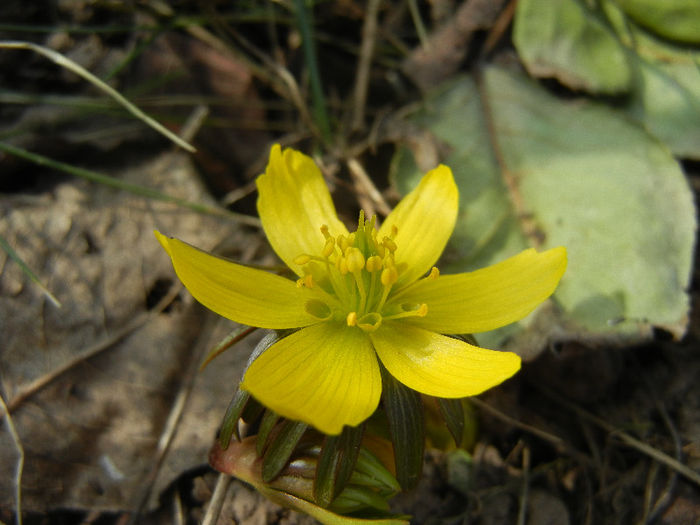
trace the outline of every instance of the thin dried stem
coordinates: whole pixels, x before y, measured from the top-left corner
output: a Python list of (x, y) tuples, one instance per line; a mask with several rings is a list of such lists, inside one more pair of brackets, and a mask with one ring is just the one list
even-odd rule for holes
[(364, 126), (364, 120), (365, 108), (369, 84), (369, 75), (377, 37), (377, 18), (381, 0), (369, 0), (367, 6), (362, 33), (362, 40), (355, 81), (353, 100), (353, 111), (351, 125), (351, 130), (361, 130)]
[(222, 508), (225, 496), (232, 480), (231, 476), (223, 473), (220, 473), (211, 499), (207, 507), (205, 515), (202, 521), (202, 525), (213, 525), (218, 522), (218, 518)]
[(18, 457), (15, 469), (14, 481), (15, 485), (15, 496), (16, 510), (15, 521), (17, 525), (22, 525), (21, 484), (25, 455), (21, 442), (9, 410), (5, 402), (4, 398), (0, 393), (0, 408), (2, 408), (2, 413), (0, 417), (5, 416), (8, 430), (12, 438)]

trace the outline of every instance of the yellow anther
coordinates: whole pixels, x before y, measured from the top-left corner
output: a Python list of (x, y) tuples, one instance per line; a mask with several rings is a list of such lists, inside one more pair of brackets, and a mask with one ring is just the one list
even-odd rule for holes
[(302, 266), (306, 264), (311, 261), (311, 256), (306, 254), (301, 254), (294, 259), (294, 263), (298, 265)]
[(300, 279), (296, 280), (296, 285), (298, 288), (302, 288), (304, 285), (304, 278), (298, 278)]
[(348, 238), (348, 245), (350, 246), (354, 246), (356, 234), (353, 232), (349, 234), (347, 240)]
[(333, 252), (335, 248), (335, 240), (331, 237), (329, 236), (326, 241), (325, 245), (322, 251), (322, 255), (326, 258), (330, 256)]
[(375, 272), (383, 268), (383, 266), (381, 257), (377, 256), (378, 255), (373, 255), (367, 259), (365, 266), (368, 272)]
[(392, 253), (396, 251), (397, 247), (397, 246), (392, 239), (386, 236), (382, 239), (382, 243), (387, 250)]
[(392, 286), (398, 279), (398, 272), (394, 266), (389, 266), (384, 268), (381, 275), (381, 280), (382, 284), (386, 287)]
[(328, 226), (324, 224), (320, 228), (320, 230), (326, 240), (327, 240), (332, 237), (330, 235)]
[(311, 274), (306, 274), (304, 278), (304, 285), (305, 287), (310, 289), (314, 287), (313, 275)]
[(350, 242), (349, 242), (347, 237), (341, 234), (342, 235), (338, 235), (337, 240), (337, 244), (342, 252), (344, 253), (350, 245)]
[(416, 309), (415, 315), (420, 317), (424, 317), (426, 316), (428, 311), (428, 307), (426, 303), (422, 303), (417, 310)]
[(358, 272), (364, 268), (365, 264), (365, 259), (362, 253), (359, 249), (353, 247), (349, 247), (346, 253), (347, 270), (352, 273)]
[(346, 258), (341, 256), (336, 261), (336, 266), (341, 275), (346, 275), (348, 272), (348, 267)]
[(434, 266), (431, 270), (427, 278), (433, 280), (437, 279), (439, 277), (440, 273), (438, 268)]
[(356, 326), (358, 317), (356, 312), (350, 312), (347, 316), (346, 321), (348, 326)]

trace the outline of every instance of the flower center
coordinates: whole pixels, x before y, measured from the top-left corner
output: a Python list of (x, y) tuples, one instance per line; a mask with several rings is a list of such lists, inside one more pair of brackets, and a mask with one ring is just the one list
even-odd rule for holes
[[(364, 212), (360, 211), (357, 231), (346, 235), (331, 236), (326, 225), (320, 227), (325, 241), (320, 255), (301, 254), (295, 258), (295, 263), (303, 267), (304, 276), (297, 281), (297, 285), (308, 289), (314, 296), (304, 304), (308, 313), (322, 320), (344, 320), (348, 326), (355, 326), (367, 332), (376, 330), (384, 319), (395, 319), (413, 316), (426, 316), (427, 304), (393, 304), (391, 300), (392, 290), (398, 279), (399, 272), (394, 260), (394, 254), (397, 248), (395, 241), (398, 229), (394, 226), (390, 235), (378, 239), (375, 216), (365, 221)], [(433, 268), (430, 277), (437, 276), (437, 268)]]

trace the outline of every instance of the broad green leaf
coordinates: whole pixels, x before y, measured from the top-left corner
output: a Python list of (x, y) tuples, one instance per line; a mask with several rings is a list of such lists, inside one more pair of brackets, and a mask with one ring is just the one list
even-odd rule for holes
[[(637, 25), (638, 17), (631, 15), (648, 2), (631, 0), (620, 7), (615, 1), (607, 0), (592, 4), (577, 0), (521, 0), (517, 5), (514, 22), (514, 41), (524, 65), (534, 77), (554, 77), (567, 86), (595, 93), (629, 93), (623, 101), (628, 112), (668, 145), (676, 155), (698, 159), (700, 155), (700, 51), (659, 39)], [(653, 2), (658, 10), (670, 13), (675, 10), (687, 13), (688, 23), (695, 26), (695, 36), (700, 38), (700, 3), (692, 0), (692, 4), (680, 2)]]
[(677, 46), (654, 37), (628, 20), (623, 12), (613, 3), (607, 2), (603, 4), (607, 18), (615, 29), (622, 43), (626, 46), (633, 71), (633, 87), (626, 108), (632, 116), (640, 121), (656, 136), (668, 144), (674, 154), (700, 160), (700, 50)]
[(696, 0), (616, 0), (617, 4), (636, 22), (663, 37), (687, 43), (700, 43), (700, 3)]
[(553, 77), (572, 88), (603, 93), (626, 92), (630, 87), (631, 73), (626, 54), (610, 27), (593, 11), (579, 0), (518, 0), (514, 22), (513, 39), (519, 54), (529, 72), (537, 77)]
[[(447, 155), (438, 160), (452, 167), (460, 192), (460, 217), (447, 255), (453, 262), (440, 268), (446, 273), (470, 270), (497, 262), (531, 245), (542, 249), (563, 245), (568, 249), (569, 267), (550, 304), (518, 324), (476, 337), (483, 346), (502, 347), (506, 341), (525, 357), (545, 341), (575, 339), (638, 341), (649, 337), (653, 326), (663, 327), (679, 338), (687, 329), (688, 288), (695, 232), (695, 213), (691, 193), (680, 168), (667, 149), (637, 125), (608, 107), (584, 101), (561, 101), (524, 76), (493, 67), (485, 71), (480, 91), (472, 78), (462, 77), (428, 98), (425, 109), (413, 118), (414, 124), (430, 131)], [(395, 180), (402, 193), (410, 189), (429, 166), (404, 151), (397, 158)]]

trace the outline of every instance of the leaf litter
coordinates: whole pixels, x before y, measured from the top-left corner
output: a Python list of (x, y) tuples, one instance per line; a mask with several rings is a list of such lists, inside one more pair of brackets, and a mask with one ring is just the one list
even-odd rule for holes
[[(210, 248), (224, 241), (221, 252), (239, 260), (272, 263), (259, 234), (218, 218), (204, 216), (76, 180), (61, 178), (52, 180), (40, 172), (37, 187), (1, 196), (0, 232), (64, 304), (57, 311), (2, 252), (0, 256), (0, 327), (5, 337), (0, 354), (2, 388), (26, 455), (23, 480), (23, 503), (31, 518), (59, 518), (68, 509), (85, 517), (91, 512), (116, 521), (139, 509), (150, 523), (201, 519), (218, 479), (206, 466), (207, 454), (253, 340), (223, 354), (200, 374), (195, 373), (201, 359), (233, 326), (229, 323), (217, 324), (176, 287), (170, 269), (150, 235), (154, 226)], [(695, 522), (700, 515), (697, 488), (672, 467), (625, 439), (629, 435), (696, 471), (700, 465), (697, 344), (700, 322), (692, 310), (686, 338), (681, 344), (664, 340), (663, 331), (649, 332), (656, 339), (641, 346), (615, 349), (602, 342), (570, 342), (550, 346), (518, 379), (475, 403), (481, 423), (475, 448), (466, 457), (455, 452), (427, 452), (424, 476), (415, 492), (397, 500), (395, 509), (413, 514), (416, 523), (488, 523), (511, 522), (544, 523)], [(121, 155), (136, 143), (129, 136), (88, 146), (119, 152), (103, 170), (133, 182), (153, 186), (197, 202), (207, 201), (208, 191), (200, 186), (190, 163), (180, 154), (162, 154), (156, 141), (153, 154)], [(227, 485), (219, 520), (248, 524), (313, 522), (275, 506), (237, 480)], [(242, 131), (237, 142), (245, 154), (230, 156), (230, 146), (197, 159), (209, 174), (224, 166), (209, 185), (219, 194), (249, 182), (249, 176), (226, 176), (232, 165), (248, 169), (266, 155), (265, 140)], [(478, 30), (503, 37), (495, 16), (475, 28), (459, 28), (448, 16), (456, 43), (479, 46)], [(11, 520), (15, 489), (10, 478), (0, 481), (0, 519)], [(0, 462), (9, 473), (18, 459), (5, 425), (0, 433)], [(410, 139), (438, 160), (452, 148), (424, 133)], [(374, 178), (377, 169), (362, 169), (382, 158), (360, 148), (353, 153), (352, 176), (364, 171)], [(37, 133), (31, 144), (48, 154), (46, 134)], [(391, 189), (371, 198), (370, 203), (395, 202)], [(395, 131), (379, 125), (374, 131), (379, 143)], [(380, 11), (380, 35), (397, 27), (385, 22)], [(81, 134), (76, 133), (68, 147), (80, 148)], [(229, 69), (225, 65), (218, 70), (224, 87)], [(219, 57), (208, 61), (202, 70), (213, 71)], [(448, 63), (442, 79), (449, 79), (455, 69)], [(239, 205), (250, 214), (250, 199)], [(40, 112), (31, 125), (42, 127)], [(22, 164), (21, 175), (36, 169)], [(282, 117), (286, 130), (295, 129)]]

